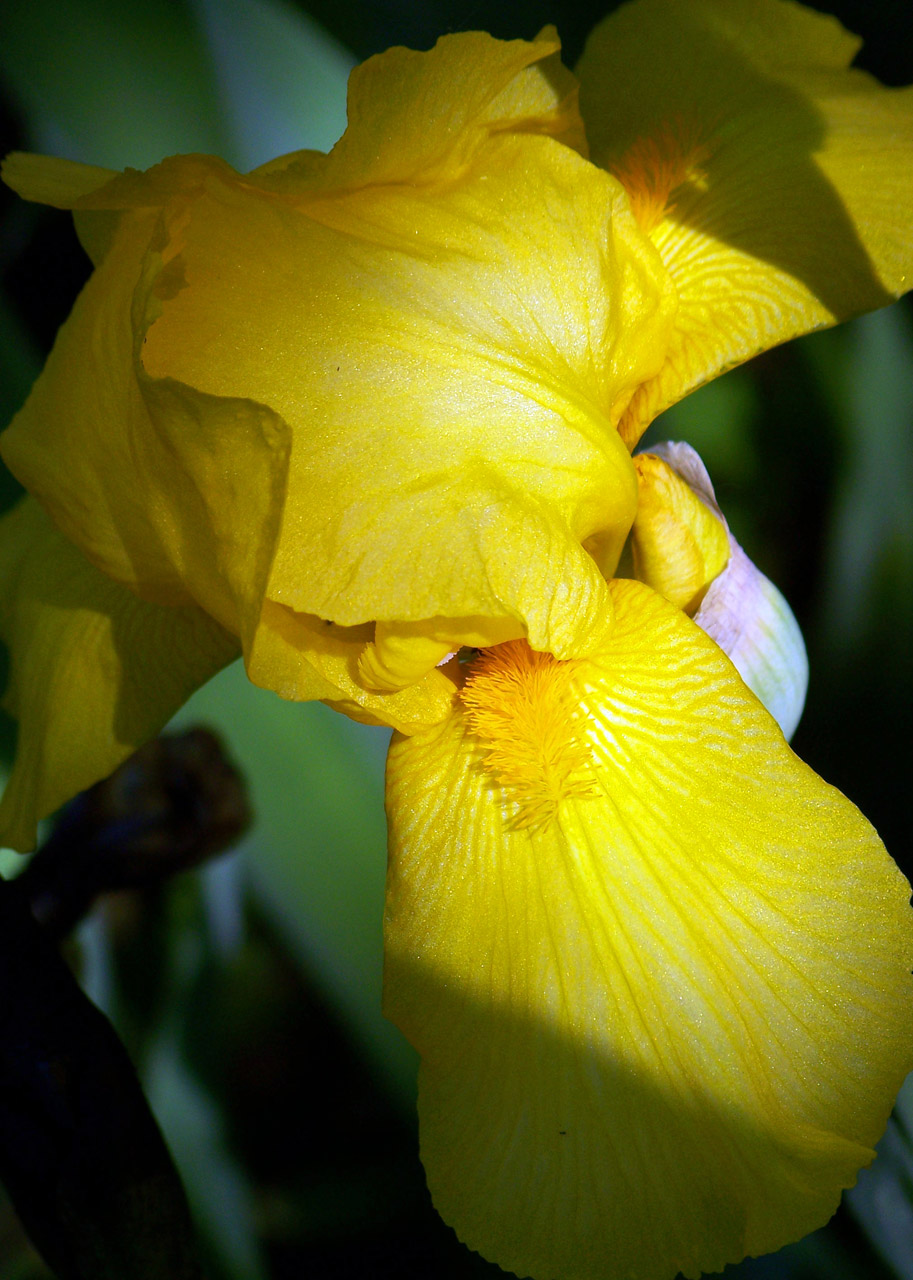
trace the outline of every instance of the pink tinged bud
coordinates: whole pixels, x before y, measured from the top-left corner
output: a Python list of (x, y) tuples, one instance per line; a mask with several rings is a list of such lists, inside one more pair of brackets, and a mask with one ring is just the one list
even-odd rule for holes
[[(727, 529), (731, 551), (727, 565), (708, 587), (693, 620), (724, 650), (749, 688), (776, 719), (787, 740), (791, 738), (802, 714), (808, 683), (808, 662), (801, 631), (787, 602), (773, 583), (755, 566)], [(723, 520), (708, 473), (696, 451), (689, 444), (670, 442), (651, 447), (651, 452), (665, 460)]]

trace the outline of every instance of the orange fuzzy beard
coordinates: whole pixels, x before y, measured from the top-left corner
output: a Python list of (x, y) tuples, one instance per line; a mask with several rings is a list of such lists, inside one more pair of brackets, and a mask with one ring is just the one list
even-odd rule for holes
[(515, 640), (482, 651), (473, 663), (461, 695), (470, 731), (483, 740), (487, 747), (486, 764), (519, 808), (516, 827), (542, 827), (554, 818), (563, 799), (593, 795), (590, 748), (581, 727), (577, 700), (571, 685), (579, 662), (557, 660), (550, 654), (533, 651), (525, 640)]

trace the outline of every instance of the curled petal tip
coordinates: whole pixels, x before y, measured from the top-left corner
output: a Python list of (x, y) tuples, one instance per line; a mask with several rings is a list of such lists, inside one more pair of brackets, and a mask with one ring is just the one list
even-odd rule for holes
[(704, 486), (691, 484), (689, 470), (680, 475), (673, 460), (668, 461), (659, 453), (648, 452), (637, 456), (634, 461), (639, 483), (639, 504), (632, 531), (632, 552), (636, 576), (692, 617), (711, 584), (725, 568), (729, 558), (729, 537), (726, 524), (714, 502), (708, 500)]

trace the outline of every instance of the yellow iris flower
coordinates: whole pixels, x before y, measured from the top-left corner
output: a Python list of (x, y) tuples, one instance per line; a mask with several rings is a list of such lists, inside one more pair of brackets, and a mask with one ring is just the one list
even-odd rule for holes
[[(11, 156), (4, 176), (23, 196), (70, 209), (96, 267), (1, 452), (31, 494), (0, 526), (0, 625), (12, 652), (8, 704), (21, 725), (17, 758), (0, 810), (3, 840), (28, 848), (38, 820), (154, 734), (195, 687), (242, 651), (251, 680), (290, 699), (321, 698), (358, 719), (390, 725), (386, 1010), (421, 1052), (422, 1153), (436, 1205), (470, 1247), (536, 1280), (670, 1280), (778, 1247), (824, 1222), (872, 1152), (913, 1054), (913, 928), (908, 885), (859, 811), (800, 762), (742, 676), (719, 585), (742, 565), (694, 465), (678, 453), (632, 459), (631, 450), (654, 415), (714, 375), (785, 339), (885, 303), (913, 284), (913, 92), (887, 90), (849, 65), (858, 43), (832, 20), (782, 0), (635, 0), (596, 28), (574, 77), (560, 65), (556, 36), (503, 43), (478, 33), (446, 37), (428, 54), (394, 49), (352, 73), (347, 132), (330, 154), (294, 153), (243, 176), (211, 157), (180, 157), (123, 175), (40, 157)], [(633, 578), (614, 577), (633, 525)]]

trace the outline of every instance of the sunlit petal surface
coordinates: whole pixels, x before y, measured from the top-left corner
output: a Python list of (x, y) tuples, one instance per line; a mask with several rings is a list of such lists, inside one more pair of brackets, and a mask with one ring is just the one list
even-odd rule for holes
[[(71, 188), (83, 235), (100, 265), (61, 336), (34, 396), (5, 436), (4, 457), (97, 565), (165, 601), (195, 600), (241, 637), (249, 661), (267, 604), (303, 620), (296, 652), (288, 648), (279, 683), (319, 697), (320, 677), (297, 677), (312, 618), (350, 629), (369, 623), (424, 625), (413, 647), (379, 645), (359, 669), (367, 692), (388, 692), (431, 675), (440, 656), (461, 645), (522, 635), (562, 656), (589, 651), (612, 622), (604, 576), (613, 570), (637, 502), (633, 469), (615, 426), (639, 384), (661, 367), (674, 303), (666, 273), (616, 178), (586, 162), (574, 78), (559, 65), (555, 38), (505, 43), (472, 34), (443, 40), (428, 56), (395, 50), (360, 67), (349, 87), (349, 130), (330, 156), (297, 152), (244, 178), (212, 158), (185, 157), (93, 187), (100, 172), (29, 158), (13, 160), (7, 175), (25, 193), (62, 202)], [(253, 678), (272, 682), (282, 646), (271, 626), (270, 659)]]
[[(686, 617), (639, 583), (613, 583), (617, 625), (598, 657), (550, 677), (536, 657), (493, 659), (467, 682), (466, 709), (430, 735), (394, 742), (388, 772), (391, 860), (387, 910), (386, 1010), (422, 1053), (420, 1096), (422, 1152), (436, 1206), (467, 1243), (522, 1276), (576, 1280), (672, 1280), (778, 1247), (826, 1221), (882, 1131), (895, 1090), (912, 1063), (913, 937), (907, 883), (855, 807), (802, 764), (717, 647)], [(559, 756), (562, 736), (572, 761), (562, 780)]]

